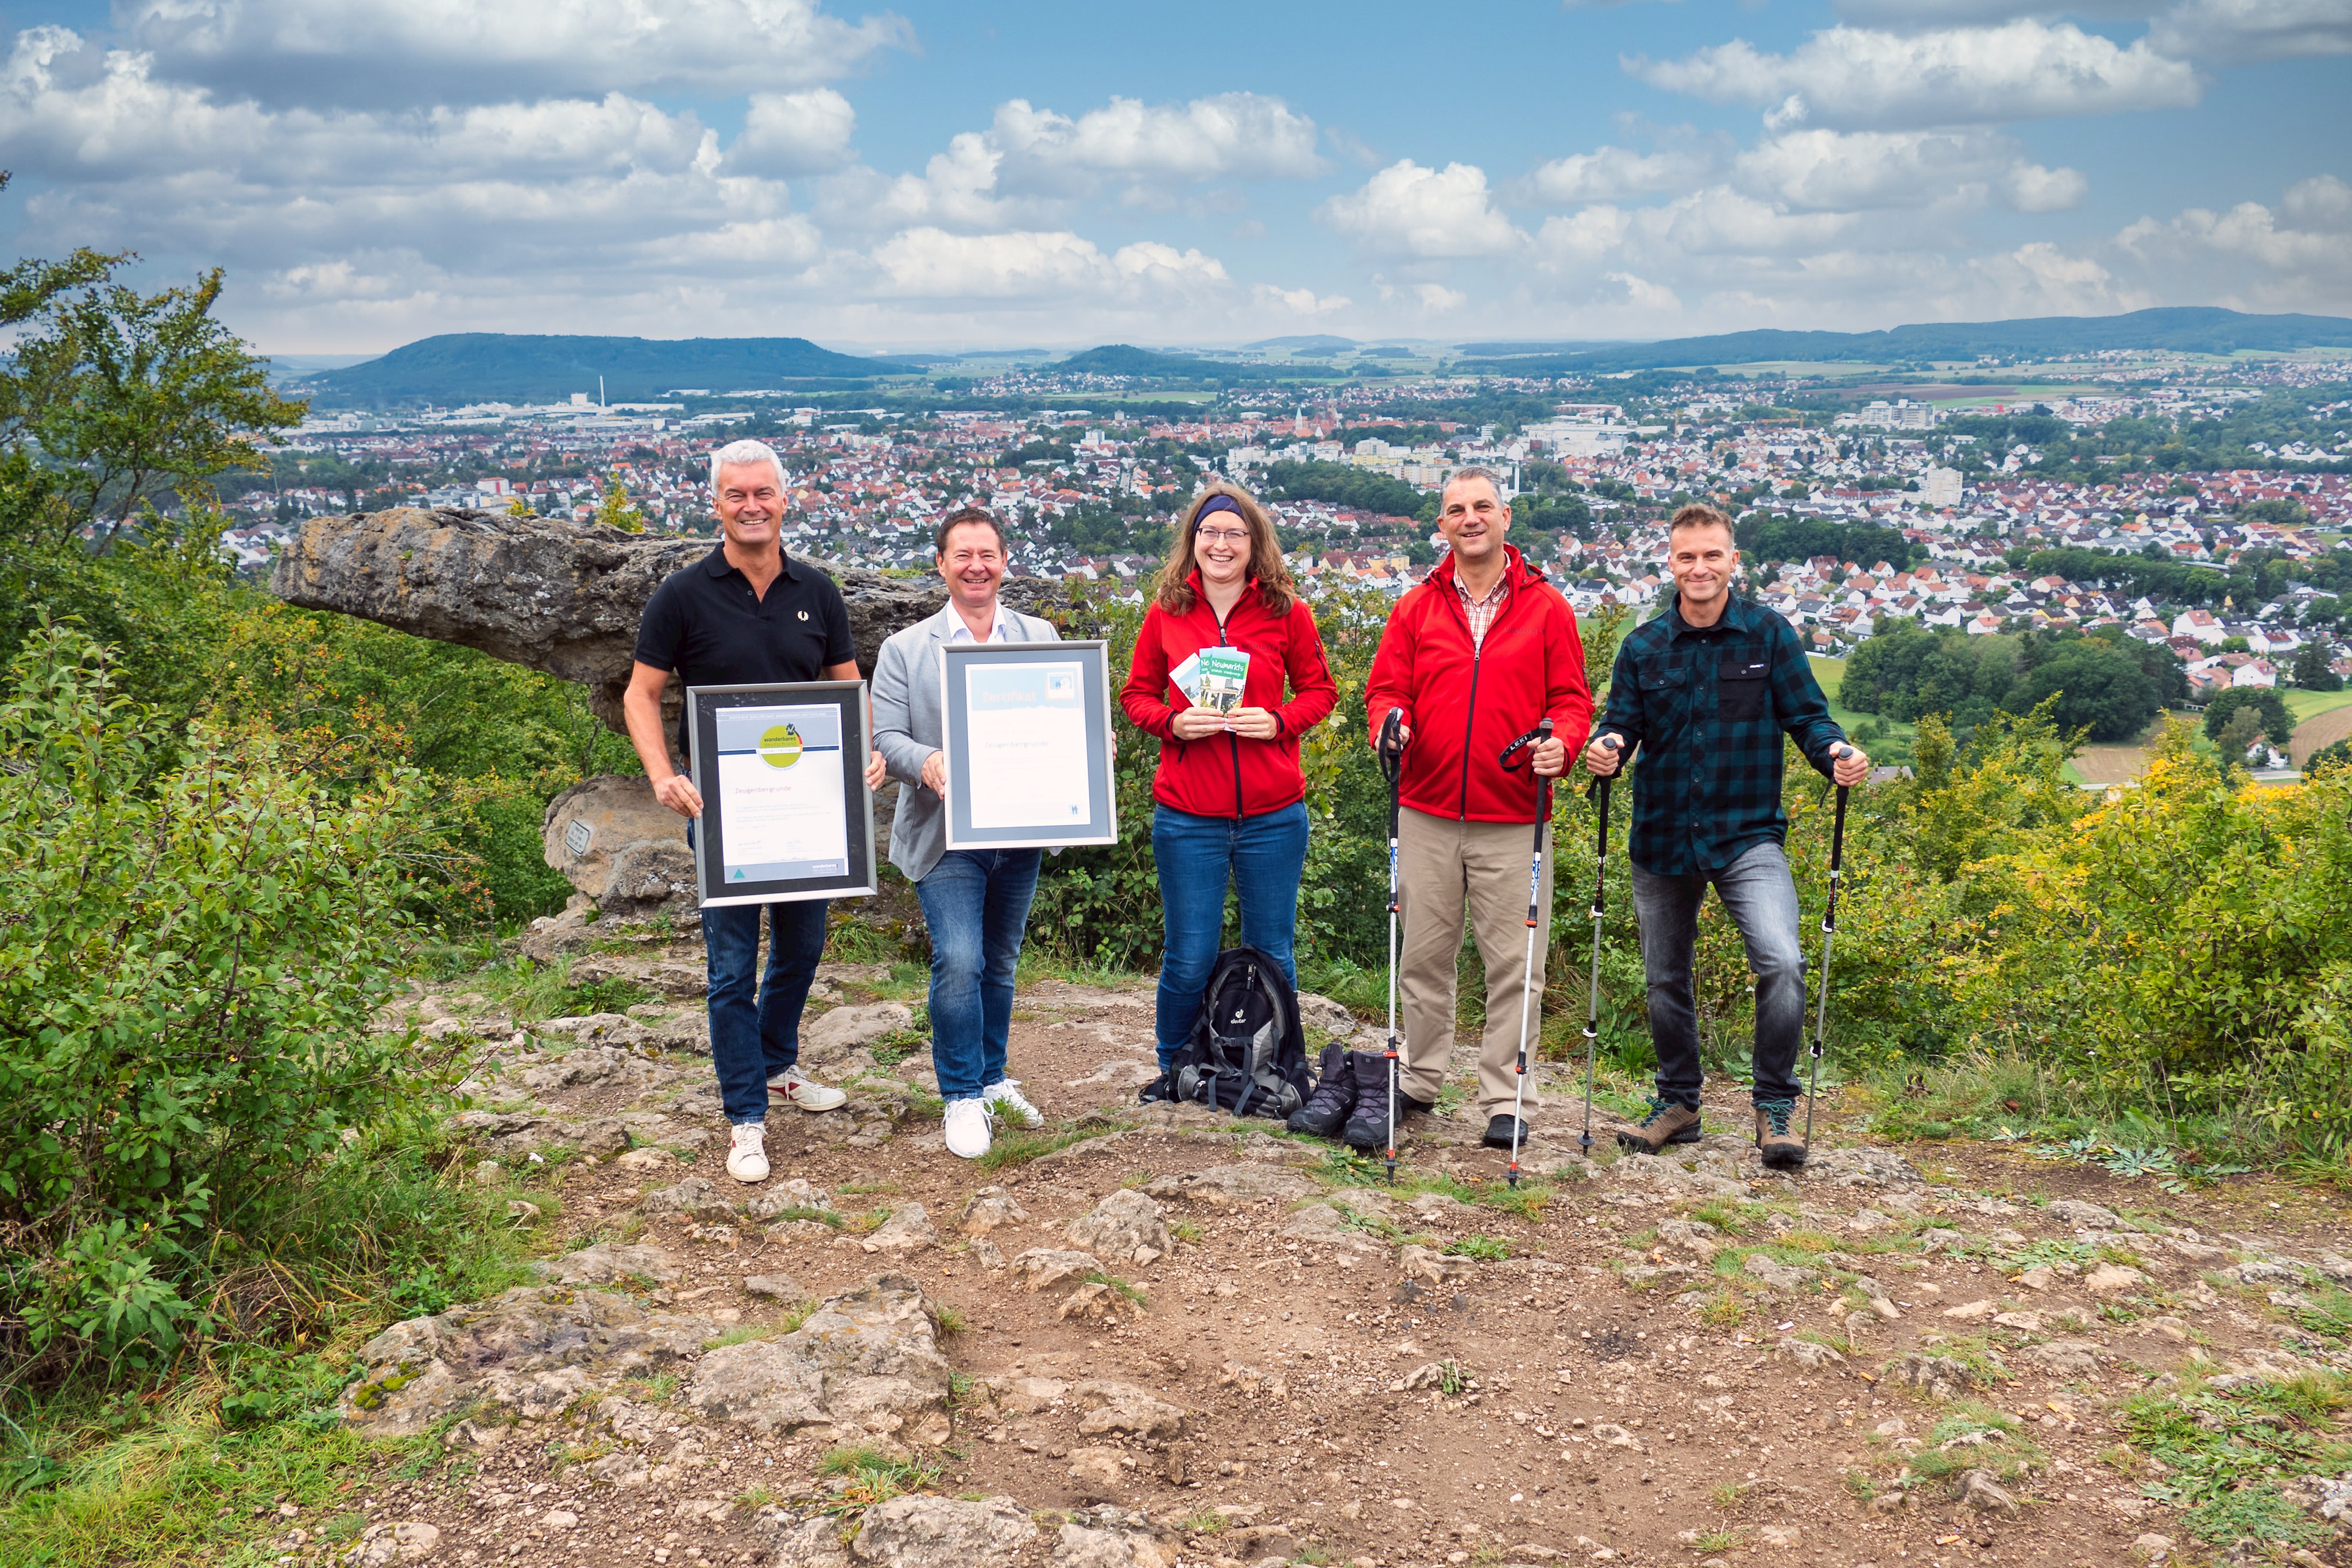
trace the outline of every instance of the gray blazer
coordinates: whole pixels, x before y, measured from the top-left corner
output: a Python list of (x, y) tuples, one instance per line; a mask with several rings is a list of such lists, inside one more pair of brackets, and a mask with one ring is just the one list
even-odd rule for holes
[[(890, 842), (890, 862), (911, 881), (919, 882), (934, 868), (945, 852), (944, 801), (920, 781), (922, 765), (943, 744), (939, 649), (950, 640), (961, 622), (951, 601), (933, 616), (888, 637), (877, 657), (870, 688), (876, 747), (885, 758), (888, 775), (900, 780)], [(1004, 612), (1006, 642), (1059, 641), (1058, 632), (1048, 622), (1007, 608)]]

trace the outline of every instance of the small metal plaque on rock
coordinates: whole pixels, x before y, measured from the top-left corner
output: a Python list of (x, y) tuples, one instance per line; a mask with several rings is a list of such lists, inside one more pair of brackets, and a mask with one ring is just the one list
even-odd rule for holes
[(574, 818), (565, 829), (564, 842), (568, 851), (576, 857), (587, 853), (593, 836), (593, 826), (584, 819)]

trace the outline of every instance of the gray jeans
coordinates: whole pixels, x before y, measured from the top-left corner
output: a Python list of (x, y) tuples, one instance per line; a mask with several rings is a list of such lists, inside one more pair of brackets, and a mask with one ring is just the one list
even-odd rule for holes
[(1757, 978), (1753, 1060), (1755, 1102), (1793, 1099), (1801, 1091), (1794, 1071), (1803, 1032), (1807, 993), (1798, 900), (1788, 862), (1780, 844), (1768, 841), (1746, 851), (1729, 866), (1717, 872), (1667, 876), (1633, 867), (1632, 881), (1646, 975), (1650, 1027), (1658, 1061), (1656, 1082), (1658, 1098), (1695, 1109), (1700, 1106), (1703, 1076), (1694, 1003), (1693, 965), (1697, 916), (1706, 891), (1711, 884), (1745, 941), (1749, 965)]

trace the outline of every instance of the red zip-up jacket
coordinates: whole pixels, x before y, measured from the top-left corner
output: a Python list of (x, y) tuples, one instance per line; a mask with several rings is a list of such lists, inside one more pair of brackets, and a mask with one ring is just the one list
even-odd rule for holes
[(1403, 756), (1401, 803), (1426, 814), (1465, 821), (1534, 823), (1539, 813), (1538, 783), (1523, 758), (1517, 772), (1505, 772), (1498, 762), (1503, 749), (1549, 715), (1571, 759), (1586, 745), (1592, 710), (1575, 614), (1562, 595), (1513, 548), (1506, 546), (1508, 595), (1479, 646), (1474, 644), (1451, 554), (1401, 598), (1389, 619), (1367, 684), (1367, 705), (1373, 744), (1390, 710), (1402, 707), (1412, 736)]
[[(1338, 694), (1310, 608), (1299, 599), (1284, 616), (1271, 613), (1253, 581), (1221, 624), (1203, 594), (1197, 570), (1190, 580), (1194, 601), (1190, 612), (1172, 615), (1155, 601), (1147, 610), (1119, 701), (1131, 723), (1161, 741), (1153, 792), (1157, 801), (1189, 814), (1223, 818), (1257, 815), (1287, 807), (1304, 798), (1297, 736), (1331, 714)], [(1223, 644), (1251, 654), (1242, 706), (1265, 708), (1277, 717), (1278, 733), (1269, 741), (1221, 734), (1184, 742), (1171, 729), (1174, 715), (1191, 703), (1170, 682), (1171, 672), (1192, 653)], [(1292, 698), (1283, 703), (1286, 678)]]

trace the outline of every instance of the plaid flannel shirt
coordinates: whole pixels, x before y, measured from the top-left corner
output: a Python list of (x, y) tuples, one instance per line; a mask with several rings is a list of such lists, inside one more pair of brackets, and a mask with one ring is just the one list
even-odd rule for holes
[(1484, 598), (1474, 599), (1457, 570), (1454, 581), (1467, 621), (1475, 648), (1482, 648), (1484, 637), (1509, 595), (1509, 572), (1504, 571)]
[(1780, 614), (1735, 595), (1715, 626), (1694, 629), (1681, 619), (1677, 601), (1623, 639), (1616, 656), (1606, 709), (1593, 735), (1618, 734), (1639, 753), (1633, 773), (1635, 799), (1629, 845), (1633, 863), (1654, 874), (1719, 872), (1760, 841), (1784, 842), (1787, 821), (1780, 807), (1784, 733), (1824, 776), (1832, 770), (1831, 747), (1846, 738), (1832, 718), (1796, 632)]

